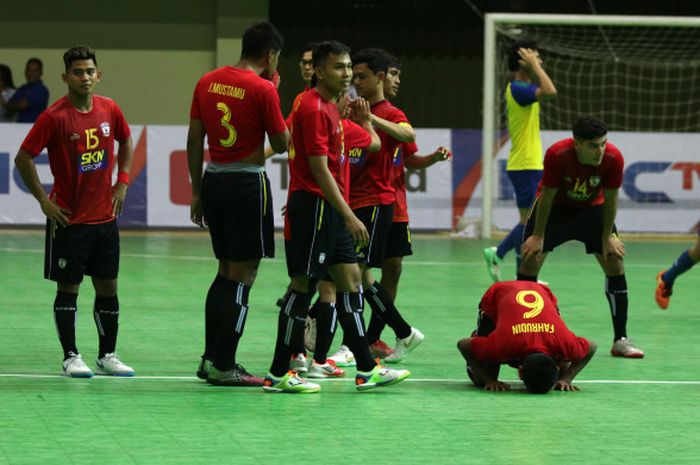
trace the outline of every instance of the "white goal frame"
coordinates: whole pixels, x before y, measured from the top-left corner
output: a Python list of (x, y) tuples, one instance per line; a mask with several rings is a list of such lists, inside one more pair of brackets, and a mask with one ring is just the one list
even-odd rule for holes
[(493, 161), (497, 120), (496, 76), (497, 50), (496, 34), (498, 25), (517, 24), (557, 25), (622, 26), (675, 27), (683, 28), (688, 27), (700, 27), (700, 17), (696, 17), (597, 15), (524, 14), (489, 13), (485, 14), (483, 88), (482, 139), (482, 162), (481, 166), (482, 196), (482, 221), (481, 236), (485, 239), (491, 238), (492, 230), (492, 222), (494, 165)]

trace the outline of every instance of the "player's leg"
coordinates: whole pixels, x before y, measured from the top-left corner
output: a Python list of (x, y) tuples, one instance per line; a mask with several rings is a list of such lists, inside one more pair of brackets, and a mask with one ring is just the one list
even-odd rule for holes
[(296, 372), (290, 370), (290, 361), (294, 349), (303, 344), (305, 323), (312, 296), (312, 277), (324, 276), (325, 272), (327, 251), (330, 235), (328, 221), (330, 205), (321, 198), (303, 191), (297, 191), (290, 194), (285, 217), (285, 249), (287, 270), (291, 280), (289, 291), (283, 301), (278, 318), (277, 333), (272, 363), (264, 381), (263, 388), (266, 392), (286, 392), (293, 393), (314, 392), (321, 390), (319, 386), (299, 378)]
[(487, 270), (492, 279), (496, 282), (501, 280), (500, 271), (500, 266), (504, 257), (509, 250), (514, 250), (516, 255), (516, 271), (519, 270), (521, 260), (520, 249), (523, 239), (523, 234), (528, 217), (530, 209), (534, 200), (538, 184), (542, 175), (542, 170), (518, 170), (506, 172), (514, 188), (517, 208), (519, 213), (519, 222), (497, 246), (484, 249), (483, 253), (487, 264)]
[(214, 173), (205, 172), (202, 185), (202, 196), (204, 215), (208, 224), (214, 253), (218, 261), (218, 274), (210, 287), (205, 308), (206, 356), (211, 356), (212, 365), (207, 374), (207, 358), (203, 358), (198, 371), (200, 377), (205, 374), (210, 384), (236, 386), (260, 386), (263, 379), (250, 375), (236, 360), (237, 347), (243, 333), (249, 309), (249, 292), (255, 281), (261, 258), (274, 257), (274, 228), (271, 198), (265, 194), (270, 191), (269, 182), (264, 172), (251, 173), (247, 172)]
[(355, 356), (357, 365), (356, 386), (357, 390), (365, 390), (397, 383), (407, 378), (411, 373), (406, 370), (396, 370), (383, 367), (375, 363), (371, 356), (364, 326), (363, 311), (363, 299), (360, 285), (361, 277), (360, 269), (357, 264), (347, 263), (339, 263), (328, 269), (336, 283), (337, 295), (338, 318), (345, 334), (350, 348)]
[(135, 372), (131, 367), (123, 363), (116, 354), (120, 310), (117, 292), (117, 284), (120, 256), (120, 246), (119, 233), (116, 221), (97, 225), (91, 225), (90, 229), (95, 238), (94, 245), (85, 273), (91, 276), (95, 294), (93, 313), (94, 320), (98, 331), (99, 347), (96, 363), (98, 373), (107, 375), (122, 376), (134, 376)]
[(57, 289), (53, 307), (53, 313), (56, 330), (63, 350), (62, 370), (66, 376), (86, 378), (93, 376), (92, 370), (85, 364), (77, 347), (75, 332), (77, 321), (77, 301), (80, 285), (83, 279), (88, 254), (93, 245), (84, 225), (73, 225), (62, 227), (48, 220), (46, 227), (45, 247), (44, 278), (57, 282)]
[(312, 344), (314, 354), (308, 370), (309, 378), (319, 378), (336, 377), (344, 375), (344, 371), (336, 366), (335, 361), (328, 358), (328, 354), (335, 332), (337, 325), (336, 296), (336, 287), (329, 275), (318, 281), (317, 288), (319, 296), (309, 312), (305, 334), (305, 343), (308, 349)]
[(655, 299), (660, 308), (664, 309), (668, 308), (673, 287), (675, 281), (679, 276), (687, 271), (695, 265), (700, 259), (700, 232), (694, 246), (681, 254), (674, 262), (670, 268), (660, 271), (657, 275), (657, 285), (655, 295)]

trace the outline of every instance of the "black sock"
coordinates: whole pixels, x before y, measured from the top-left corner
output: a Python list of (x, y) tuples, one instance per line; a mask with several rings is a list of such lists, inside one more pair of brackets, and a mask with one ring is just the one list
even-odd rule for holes
[(95, 296), (93, 314), (99, 336), (99, 349), (98, 358), (103, 358), (106, 353), (115, 353), (118, 331), (119, 309), (119, 303), (117, 295), (108, 297)]
[(334, 303), (321, 302), (317, 300), (312, 309), (315, 313), (316, 327), (316, 337), (314, 355), (314, 360), (320, 364), (325, 364), (337, 325), (337, 313)]
[(77, 307), (77, 300), (78, 294), (74, 294), (57, 291), (53, 309), (54, 313), (54, 318), (60, 342), (62, 346), (64, 354), (64, 360), (72, 356), (71, 353), (75, 355), (79, 353), (76, 345), (75, 334)]
[(363, 303), (362, 294), (358, 292), (344, 292), (337, 293), (336, 304), (338, 315), (338, 320), (342, 327), (348, 343), (346, 344), (354, 354), (357, 366), (357, 370), (365, 372), (372, 370), (376, 365), (370, 354), (362, 316), (363, 308)]
[(522, 281), (526, 281), (537, 282), (537, 275), (531, 276), (533, 275), (527, 275), (520, 272), (518, 272), (517, 275), (517, 280)]
[(215, 353), (213, 364), (219, 371), (231, 370), (236, 364), (236, 353), (239, 341), (242, 335), (248, 311), (248, 302), (250, 287), (240, 282), (226, 279), (222, 296), (222, 301), (219, 311), (218, 326), (215, 337), (216, 345), (214, 349)]
[(625, 274), (617, 276), (606, 276), (606, 280), (605, 293), (609, 303), (613, 322), (614, 336), (615, 341), (623, 337), (627, 337), (626, 326), (628, 311), (628, 292)]
[(277, 377), (282, 376), (288, 371), (293, 349), (303, 344), (305, 320), (312, 297), (310, 293), (302, 293), (295, 290), (291, 290), (288, 298), (282, 307), (279, 314), (278, 321), (278, 329), (274, 354), (272, 364), (270, 368), (270, 373)]
[(210, 287), (206, 298), (205, 309), (205, 344), (204, 351), (202, 358), (212, 361), (216, 357), (217, 334), (219, 326), (219, 317), (223, 311), (222, 309), (226, 302), (227, 279), (221, 275), (217, 274)]
[(386, 322), (383, 320), (379, 311), (375, 311), (373, 306), (372, 310), (367, 328), (367, 335), (369, 343), (372, 344), (377, 341), (381, 338), (381, 334), (386, 326)]
[[(394, 304), (392, 299), (377, 280), (365, 291), (365, 296), (371, 308), (373, 313), (378, 312), (382, 320), (393, 329), (397, 337), (402, 339), (411, 335), (411, 327), (403, 318)], [(373, 335), (368, 334), (368, 341), (372, 343), (379, 339), (380, 333)]]

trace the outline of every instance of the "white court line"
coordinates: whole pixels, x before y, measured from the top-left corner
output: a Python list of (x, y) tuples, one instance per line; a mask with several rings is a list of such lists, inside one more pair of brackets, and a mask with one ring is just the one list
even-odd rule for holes
[[(131, 253), (121, 253), (121, 257), (156, 259), (182, 260), (185, 261), (214, 261), (214, 257), (206, 256), (172, 255), (142, 254)], [(403, 261), (402, 264), (408, 266), (450, 266), (455, 267), (478, 266), (483, 266), (483, 260), (475, 262), (423, 261), (409, 259)], [(44, 254), (44, 249), (34, 249), (8, 248), (0, 248), (0, 252), (15, 253), (27, 253)], [(648, 268), (655, 269), (659, 268), (658, 263), (654, 264), (635, 264), (625, 263), (626, 268)], [(570, 263), (563, 263), (548, 262), (547, 268), (556, 267), (571, 267)], [(592, 260), (591, 262), (578, 265), (579, 266), (599, 268), (599, 264)], [(264, 259), (265, 262), (278, 263), (284, 263), (285, 259)]]
[[(596, 380), (575, 380), (573, 384), (622, 384), (645, 385), (700, 385), (700, 381), (686, 380), (608, 380), (604, 379)], [(148, 381), (152, 380), (181, 381), (194, 381), (199, 379), (194, 376), (144, 376), (126, 377), (104, 376), (97, 375), (90, 379), (115, 380), (141, 380)], [(435, 378), (408, 378), (405, 382), (430, 383), (463, 384), (471, 384), (465, 375), (465, 379)], [(32, 374), (10, 373), (0, 373), (0, 378), (17, 378), (44, 379), (67, 378), (60, 374)], [(350, 377), (348, 378), (314, 379), (313, 382), (353, 382), (354, 378)], [(522, 383), (518, 380), (502, 380), (508, 383)]]

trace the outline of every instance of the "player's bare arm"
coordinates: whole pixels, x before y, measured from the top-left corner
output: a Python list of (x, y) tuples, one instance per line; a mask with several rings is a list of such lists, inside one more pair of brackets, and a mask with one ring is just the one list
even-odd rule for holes
[(621, 257), (625, 255), (625, 249), (624, 245), (617, 236), (612, 233), (617, 211), (618, 195), (619, 189), (605, 189), (604, 193), (605, 199), (603, 210), (602, 254), (605, 259), (611, 254)]
[(372, 114), (371, 116), (373, 124), (380, 130), (384, 132), (399, 142), (414, 142), (416, 137), (415, 131), (408, 123), (394, 123)]
[(42, 211), (48, 219), (55, 222), (64, 227), (69, 224), (69, 217), (73, 214), (70, 210), (60, 207), (52, 198), (51, 200), (41, 185), (32, 155), (21, 148), (15, 158), (15, 164), (25, 184), (29, 189), (32, 194), (38, 201)]
[(589, 351), (585, 358), (579, 361), (568, 364), (567, 368), (561, 372), (558, 380), (554, 387), (555, 390), (566, 391), (578, 391), (579, 388), (571, 384), (578, 373), (587, 365), (594, 355), (597, 349), (597, 347), (595, 343), (589, 340)]
[(378, 151), (381, 147), (381, 141), (372, 124), (371, 113), (369, 102), (365, 99), (359, 96), (358, 98), (350, 102), (350, 107), (352, 111), (351, 116), (354, 121), (361, 126), (364, 130), (368, 132), (371, 138), (371, 144), (366, 148), (370, 152)]
[(274, 152), (279, 154), (283, 153), (287, 151), (290, 138), (288, 129), (281, 133), (272, 135), (268, 134), (269, 139), (271, 148)]
[(477, 359), (473, 354), (471, 350), (471, 342), (472, 338), (467, 338), (459, 341), (458, 344), (458, 348), (472, 371), (474, 382), (476, 386), (482, 386), (485, 390), (492, 391), (506, 391), (511, 389), (509, 385), (498, 380), (491, 375), (493, 370), (488, 369), (485, 363)]
[(404, 157), (404, 164), (407, 168), (416, 169), (426, 168), (442, 161), (450, 161), (453, 156), (451, 151), (447, 148), (443, 146), (439, 146), (433, 153), (426, 155), (422, 155), (414, 153)]
[(537, 208), (534, 228), (533, 233), (522, 245), (521, 251), (523, 259), (527, 260), (536, 256), (543, 251), (544, 234), (551, 210), (554, 198), (558, 189), (543, 187), (542, 191), (537, 201)]
[(541, 59), (538, 52), (525, 48), (521, 48), (518, 52), (521, 57), (520, 64), (523, 68), (529, 72), (539, 85), (539, 87), (536, 92), (537, 100), (543, 100), (555, 97), (557, 95), (557, 91), (551, 79), (543, 68)]
[[(124, 173), (128, 179), (133, 158), (133, 145), (131, 137), (128, 137), (127, 139), (120, 141), (117, 155), (118, 173)], [(128, 186), (128, 182), (121, 182), (119, 176), (117, 181), (113, 187), (112, 214), (115, 217), (120, 216), (123, 211), (123, 206)]]
[(328, 167), (326, 156), (314, 156), (309, 158), (309, 164), (312, 175), (321, 189), (325, 198), (339, 213), (343, 218), (348, 229), (354, 241), (357, 245), (364, 245), (368, 243), (369, 237), (367, 230), (363, 223), (356, 217), (344, 199), (333, 176)]
[(201, 120), (195, 119), (191, 119), (188, 131), (187, 144), (188, 167), (192, 185), (191, 216), (191, 221), (201, 227), (205, 227), (205, 220), (203, 215), (201, 192), (202, 169), (204, 154), (204, 146), (205, 130)]

